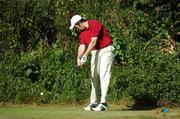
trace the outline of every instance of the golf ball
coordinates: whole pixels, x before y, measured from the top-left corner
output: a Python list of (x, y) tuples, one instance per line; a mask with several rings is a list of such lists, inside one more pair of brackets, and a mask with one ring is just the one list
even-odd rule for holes
[(43, 92), (41, 92), (40, 94), (42, 97), (43, 93)]

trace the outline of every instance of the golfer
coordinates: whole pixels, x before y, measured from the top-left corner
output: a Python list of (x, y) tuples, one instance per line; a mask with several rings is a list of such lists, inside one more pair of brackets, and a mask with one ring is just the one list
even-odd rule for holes
[(111, 75), (111, 68), (114, 57), (113, 50), (114, 52), (114, 48), (112, 44), (112, 39), (109, 34), (107, 29), (104, 27), (102, 23), (96, 20), (87, 20), (81, 16), (79, 15), (74, 15), (71, 19), (71, 24), (70, 29), (76, 28), (80, 33), (80, 45), (78, 49), (77, 61), (77, 65), (80, 66), (85, 64), (87, 60), (87, 58), (91, 53), (91, 76), (92, 74), (91, 82), (92, 88), (91, 90), (90, 103), (87, 107), (83, 108), (84, 110), (91, 111), (106, 111), (108, 107), (106, 101), (109, 84), (110, 79)]

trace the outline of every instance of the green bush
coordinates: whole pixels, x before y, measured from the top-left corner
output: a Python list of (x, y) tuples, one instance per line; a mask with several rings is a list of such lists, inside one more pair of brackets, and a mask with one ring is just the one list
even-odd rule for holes
[[(175, 1), (159, 0), (155, 1), (151, 0), (122, 0), (112, 1), (108, 0), (98, 1), (84, 0), (86, 1), (76, 0), (40, 0), (36, 1), (32, 0), (1, 0), (0, 23), (0, 35), (1, 36), (0, 45), (0, 101), (19, 103), (29, 103), (33, 102), (40, 103), (56, 103), (79, 102), (83, 101), (89, 98), (90, 90), (90, 66), (88, 62), (86, 66), (80, 68), (76, 67), (76, 56), (78, 45), (78, 35), (75, 31), (71, 32), (69, 29), (69, 21), (72, 15), (76, 14), (80, 14), (89, 19), (97, 19), (103, 22), (108, 29), (113, 39), (113, 42), (116, 49), (115, 54), (115, 62), (113, 68), (113, 73), (109, 91), (109, 101), (117, 101), (129, 97), (137, 102), (145, 103), (149, 101), (151, 103), (157, 103), (163, 99), (172, 102), (179, 102), (179, 87), (180, 67), (179, 63), (180, 51), (180, 45), (178, 41), (179, 23), (179, 3)], [(163, 48), (170, 48), (169, 39), (170, 35), (173, 39), (174, 45), (171, 53), (164, 52)]]
[[(118, 100), (122, 98), (124, 94), (132, 96), (134, 100), (138, 103), (145, 103), (149, 105), (151, 105), (148, 103), (153, 103), (157, 105), (159, 101), (166, 100), (170, 102), (179, 102), (179, 92), (180, 88), (179, 85), (180, 85), (179, 80), (180, 74), (179, 65), (179, 56), (180, 55), (176, 54), (170, 56), (165, 54), (161, 51), (156, 51), (153, 50), (149, 51), (145, 51), (138, 56), (139, 57), (138, 61), (131, 66), (118, 67), (116, 66), (113, 71), (114, 71), (114, 75), (112, 80), (111, 89), (112, 87), (110, 97), (112, 94), (114, 100)], [(145, 101), (147, 102), (138, 102), (138, 100), (140, 101), (144, 100), (148, 100), (151, 102)], [(155, 101), (153, 102), (150, 101)]]

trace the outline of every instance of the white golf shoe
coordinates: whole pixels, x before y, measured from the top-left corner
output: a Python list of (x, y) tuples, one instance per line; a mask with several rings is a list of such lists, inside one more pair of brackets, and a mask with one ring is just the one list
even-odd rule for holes
[(84, 110), (89, 111), (92, 111), (92, 108), (94, 108), (98, 106), (98, 104), (94, 103), (96, 104), (90, 104), (86, 107), (82, 109)]
[(103, 103), (104, 104), (100, 103), (97, 107), (91, 109), (94, 111), (107, 111), (108, 107), (107, 104)]

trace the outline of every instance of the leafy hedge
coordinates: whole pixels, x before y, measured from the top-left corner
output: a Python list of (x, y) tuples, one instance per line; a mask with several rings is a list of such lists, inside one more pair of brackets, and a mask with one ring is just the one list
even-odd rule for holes
[(130, 97), (137, 102), (150, 105), (148, 101), (152, 104), (156, 104), (164, 99), (170, 102), (179, 102), (180, 80), (180, 65), (179, 59), (180, 55), (179, 32), (179, 15), (180, 3), (177, 1), (157, 0), (159, 1), (147, 0), (123, 0), (115, 1), (105, 0), (99, 1), (83, 0), (85, 1), (77, 0), (40, 0), (36, 1), (32, 0), (1, 0), (1, 9), (0, 14), (3, 18), (0, 18), (1, 26), (0, 33), (1, 37), (0, 46), (0, 101), (19, 103), (29, 103), (33, 102), (40, 103), (63, 103), (82, 102), (89, 98), (90, 90), (90, 74), (89, 61), (85, 67), (80, 68), (76, 67), (76, 56), (78, 44), (78, 33), (69, 30), (69, 21), (72, 15), (79, 14), (91, 19), (98, 19), (102, 21), (109, 30), (113, 39), (114, 45), (116, 49), (115, 54), (116, 55), (109, 92), (109, 101), (118, 101), (126, 97)]
[[(89, 70), (86, 68), (78, 68), (75, 63), (75, 60), (70, 59), (66, 56), (62, 50), (55, 45), (51, 49), (45, 50), (40, 48), (36, 51), (24, 54), (20, 57), (13, 53), (7, 54), (6, 58), (1, 64), (1, 73), (0, 82), (1, 86), (0, 95), (1, 93), (0, 100), (3, 101), (8, 101), (18, 103), (41, 102), (45, 103), (52, 102), (64, 103), (65, 102), (78, 102), (84, 99), (84, 95), (86, 98), (88, 94), (87, 91), (90, 90), (89, 81)], [(63, 57), (67, 57), (63, 63)], [(41, 92), (43, 94), (41, 97)]]

